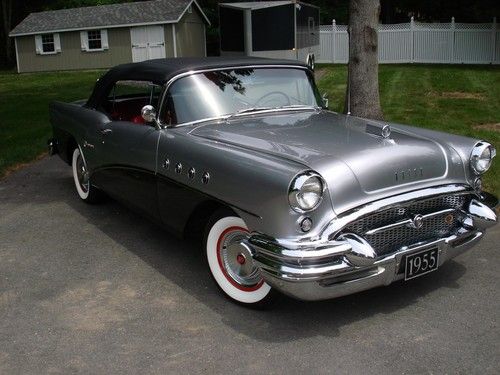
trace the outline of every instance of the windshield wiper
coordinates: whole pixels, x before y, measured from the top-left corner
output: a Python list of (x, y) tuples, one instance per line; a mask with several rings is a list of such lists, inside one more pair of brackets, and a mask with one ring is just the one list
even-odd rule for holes
[(275, 108), (277, 109), (314, 109), (316, 110), (322, 107), (317, 106), (301, 104), (294, 104), (290, 105), (286, 105), (278, 107)]
[(228, 121), (233, 117), (243, 114), (248, 113), (261, 111), (266, 110), (270, 110), (274, 108), (270, 107), (247, 107), (229, 115), (230, 116), (227, 116), (225, 120)]
[(247, 113), (270, 110), (275, 110), (298, 109), (310, 109), (317, 110), (321, 108), (310, 105), (297, 104), (293, 104), (291, 105), (287, 105), (275, 107), (249, 107), (239, 110), (236, 112), (231, 114), (224, 119), (228, 121), (232, 118), (239, 115)]

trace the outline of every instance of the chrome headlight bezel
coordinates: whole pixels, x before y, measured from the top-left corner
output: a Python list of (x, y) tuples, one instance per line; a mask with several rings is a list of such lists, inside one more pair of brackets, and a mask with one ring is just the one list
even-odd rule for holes
[[(486, 172), (491, 166), (493, 158), (496, 156), (496, 150), (491, 144), (487, 142), (482, 141), (475, 144), (471, 152), (469, 160), (470, 165), (475, 174), (480, 175)], [(488, 151), (487, 161), (485, 162), (486, 159), (483, 154)]]
[[(303, 173), (298, 174), (292, 181), (289, 188), (288, 198), (290, 206), (293, 210), (299, 213), (311, 212), (319, 206), (323, 198), (326, 185), (324, 179), (317, 173), (312, 171), (308, 171)], [(299, 195), (304, 193), (308, 193), (317, 195), (317, 197), (312, 204), (304, 204), (305, 199)]]

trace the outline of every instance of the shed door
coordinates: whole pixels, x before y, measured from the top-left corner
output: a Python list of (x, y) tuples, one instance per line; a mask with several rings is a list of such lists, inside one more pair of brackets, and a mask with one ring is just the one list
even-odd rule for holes
[(145, 26), (143, 27), (135, 27), (131, 28), (132, 57), (134, 62), (138, 62), (146, 60), (166, 57), (165, 51), (164, 26)]

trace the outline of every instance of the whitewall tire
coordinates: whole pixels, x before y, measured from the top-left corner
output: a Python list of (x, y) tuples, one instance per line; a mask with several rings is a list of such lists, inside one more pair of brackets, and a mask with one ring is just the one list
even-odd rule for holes
[(90, 180), (89, 172), (87, 166), (84, 156), (79, 147), (78, 147), (73, 151), (72, 160), (72, 168), (74, 181), (76, 190), (80, 198), (84, 201), (90, 203), (94, 203), (100, 201), (102, 197), (102, 193), (98, 189), (91, 185)]
[(240, 303), (254, 305), (262, 303), (269, 295), (271, 291), (271, 287), (264, 281), (259, 271), (255, 266), (248, 248), (247, 248), (240, 242), (248, 236), (248, 230), (246, 225), (242, 219), (236, 216), (219, 214), (214, 216), (210, 221), (208, 225), (205, 237), (205, 247), (208, 264), (211, 273), (217, 284), (228, 297)]

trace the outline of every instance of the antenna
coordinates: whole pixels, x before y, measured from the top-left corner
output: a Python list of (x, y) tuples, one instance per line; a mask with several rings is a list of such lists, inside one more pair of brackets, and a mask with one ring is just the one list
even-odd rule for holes
[(348, 34), (347, 32), (348, 40), (348, 75), (347, 80), (348, 78), (347, 87), (347, 115), (351, 115), (351, 93), (350, 64), (350, 37), (350, 26), (348, 23)]
[(350, 86), (350, 75), (348, 72), (348, 80), (347, 99), (347, 115), (351, 115), (350, 104), (350, 95), (351, 91)]

